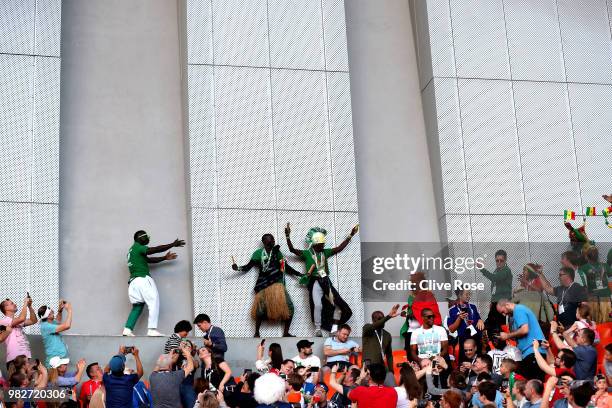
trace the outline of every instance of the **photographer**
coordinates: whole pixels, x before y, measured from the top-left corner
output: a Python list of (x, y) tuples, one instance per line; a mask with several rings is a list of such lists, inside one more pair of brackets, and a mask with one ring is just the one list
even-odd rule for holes
[(265, 342), (264, 338), (257, 347), (257, 355), (255, 365), (256, 369), (261, 373), (272, 372), (279, 375), (283, 359), (282, 348), (278, 343), (274, 343), (270, 344), (268, 351), (268, 358), (264, 358)]
[[(41, 322), (40, 325), (41, 336), (43, 341), (46, 356), (45, 365), (49, 367), (49, 362), (52, 357), (68, 358), (68, 351), (62, 337), (61, 333), (71, 328), (72, 320), (72, 305), (63, 300), (60, 300), (58, 307), (57, 317), (51, 308), (45, 305), (38, 308), (38, 316)], [(64, 308), (67, 312), (66, 320), (62, 323), (62, 317)]]
[(241, 408), (254, 408), (257, 406), (257, 402), (254, 398), (253, 392), (255, 385), (255, 381), (260, 377), (260, 373), (255, 373), (250, 370), (245, 370), (238, 383), (235, 388), (232, 396), (232, 400), (235, 406)]
[(482, 331), (484, 330), (485, 326), (477, 309), (476, 305), (469, 303), (471, 294), (468, 290), (457, 289), (455, 293), (457, 297), (457, 303), (449, 309), (448, 316), (446, 320), (446, 324), (452, 337), (457, 337), (457, 341), (459, 345), (459, 360), (464, 362), (464, 344), (467, 339), (474, 339), (477, 345), (481, 342)]
[(179, 348), (186, 363), (182, 368), (172, 372), (173, 363), (171, 354), (162, 354), (158, 359), (155, 369), (151, 374), (149, 378), (151, 389), (152, 402), (154, 407), (181, 408), (182, 406), (181, 401), (180, 386), (185, 378), (191, 374), (194, 368), (194, 362), (191, 353), (191, 348), (189, 344), (182, 341)]
[(23, 328), (37, 323), (38, 321), (36, 314), (32, 307), (32, 299), (28, 294), (24, 300), (24, 305), (19, 315), (15, 316), (17, 311), (17, 305), (9, 299), (0, 302), (0, 311), (6, 316), (0, 319), (0, 325), (5, 327), (3, 344), (5, 344), (6, 350), (6, 361), (7, 365), (19, 355), (24, 355), (28, 358), (31, 358), (30, 346), (26, 336), (23, 332)]
[(576, 356), (576, 362), (574, 368), (575, 373), (578, 380), (592, 379), (595, 375), (597, 363), (597, 352), (593, 344), (595, 337), (594, 331), (587, 329), (582, 329), (579, 333), (576, 341), (574, 341), (574, 333), (564, 332), (563, 336), (567, 345), (562, 340), (558, 332), (558, 327), (557, 323), (553, 321), (551, 327), (552, 338), (555, 343), (556, 347), (560, 350), (568, 349), (573, 350)]
[(62, 387), (70, 389), (79, 383), (85, 371), (86, 363), (84, 359), (79, 360), (76, 366), (78, 371), (68, 374), (67, 369), (69, 362), (69, 358), (63, 359), (57, 356), (50, 359), (49, 363), (50, 367), (48, 375), (48, 381), (50, 385), (57, 387)]
[(348, 395), (353, 389), (357, 387), (357, 381), (360, 375), (360, 370), (356, 368), (346, 368), (341, 371), (341, 376), (337, 379), (337, 374), (339, 369), (339, 365), (334, 365), (331, 370), (330, 381), (330, 387), (334, 389), (337, 392), (332, 397), (330, 401), (330, 406), (334, 408), (349, 408), (351, 405), (351, 401), (348, 397)]
[[(106, 394), (106, 408), (124, 408), (132, 405), (133, 397), (133, 387), (137, 384), (144, 373), (142, 363), (139, 356), (139, 350), (135, 347), (120, 346), (118, 355), (113, 356), (104, 370), (103, 381)], [(126, 357), (128, 353), (133, 354), (136, 364), (136, 374), (124, 374)]]

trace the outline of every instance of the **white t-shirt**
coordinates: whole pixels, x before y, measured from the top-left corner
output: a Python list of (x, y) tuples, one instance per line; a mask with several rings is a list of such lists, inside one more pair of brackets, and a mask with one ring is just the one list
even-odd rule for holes
[(410, 345), (418, 345), (418, 358), (428, 358), (432, 356), (439, 355), (441, 351), (441, 342), (448, 341), (447, 332), (443, 327), (435, 325), (428, 329), (421, 327), (415, 330), (412, 334)]
[(410, 402), (405, 388), (402, 386), (397, 386), (399, 387), (395, 387), (395, 392), (396, 390), (398, 396), (396, 408), (408, 408)]
[(296, 365), (315, 367), (321, 367), (321, 363), (319, 357), (315, 355), (311, 355), (304, 359), (300, 358), (299, 354), (291, 359), (295, 362)]

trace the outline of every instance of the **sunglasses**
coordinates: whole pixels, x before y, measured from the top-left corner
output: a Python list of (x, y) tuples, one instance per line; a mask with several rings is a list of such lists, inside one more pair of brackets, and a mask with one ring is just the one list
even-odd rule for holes
[(432, 314), (433, 315), (423, 315), (422, 317), (426, 319), (434, 318), (436, 316)]

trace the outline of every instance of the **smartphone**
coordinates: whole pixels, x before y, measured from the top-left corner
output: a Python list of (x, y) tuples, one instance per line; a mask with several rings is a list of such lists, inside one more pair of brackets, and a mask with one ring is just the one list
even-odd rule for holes
[(125, 354), (129, 354), (133, 353), (134, 347), (135, 346), (125, 346)]
[(261, 346), (264, 346), (266, 340), (264, 339), (262, 339), (260, 343)]
[(433, 368), (437, 367), (438, 363), (438, 361), (434, 359), (433, 361), (432, 359), (432, 368)]
[(245, 369), (243, 373), (243, 376), (247, 376), (251, 374), (252, 373), (252, 369)]
[(319, 372), (319, 367), (310, 367), (309, 371), (312, 372)]
[(30, 296), (29, 292), (26, 292), (27, 297), (30, 298)]

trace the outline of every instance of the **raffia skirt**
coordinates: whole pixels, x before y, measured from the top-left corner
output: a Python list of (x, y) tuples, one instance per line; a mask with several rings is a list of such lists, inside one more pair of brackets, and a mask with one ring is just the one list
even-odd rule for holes
[(282, 283), (276, 283), (256, 293), (251, 310), (251, 318), (257, 319), (283, 321), (292, 318), (294, 311), (294, 307), (290, 297), (285, 287)]
[(591, 318), (598, 324), (605, 323), (611, 321), (609, 314), (612, 310), (610, 299), (609, 297), (602, 297), (591, 295), (588, 300), (589, 305), (591, 310)]

